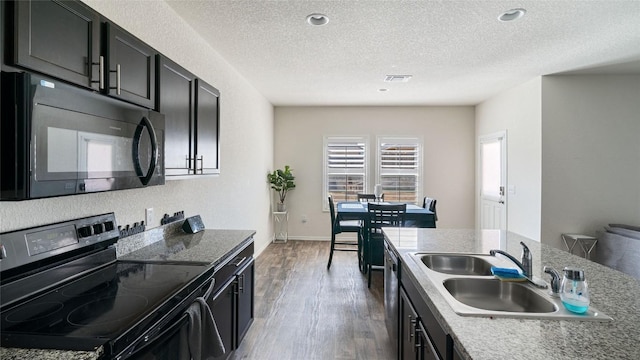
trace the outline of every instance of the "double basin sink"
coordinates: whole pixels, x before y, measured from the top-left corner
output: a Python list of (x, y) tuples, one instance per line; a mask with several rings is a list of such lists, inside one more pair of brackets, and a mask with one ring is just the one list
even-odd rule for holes
[(512, 263), (508, 260), (484, 254), (433, 253), (411, 253), (410, 257), (414, 259), (437, 289), (457, 314), (467, 316), (502, 317), (544, 319), (609, 321), (613, 319), (592, 307), (584, 314), (573, 313), (564, 308), (560, 298), (551, 296), (548, 289), (540, 289), (527, 282), (502, 281), (495, 278), (491, 272), (491, 266), (504, 267), (513, 267)]

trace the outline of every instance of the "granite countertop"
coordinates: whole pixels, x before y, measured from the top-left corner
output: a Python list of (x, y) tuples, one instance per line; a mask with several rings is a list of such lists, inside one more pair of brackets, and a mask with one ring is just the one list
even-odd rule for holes
[[(465, 358), (478, 360), (487, 359), (640, 359), (640, 346), (636, 343), (640, 337), (640, 283), (632, 277), (596, 263), (512, 233), (496, 230), (482, 230), (395, 228), (386, 228), (385, 233), (389, 241), (399, 254), (410, 271), (402, 274), (403, 279), (409, 278), (418, 288), (424, 300), (446, 331), (452, 336), (457, 348)], [(544, 266), (551, 266), (559, 271), (566, 266), (583, 267), (589, 285), (591, 305), (613, 318), (611, 322), (568, 320), (538, 320), (460, 316), (456, 314), (434, 286), (421, 268), (408, 254), (415, 251), (436, 252), (488, 253), (492, 249), (502, 249), (519, 259), (521, 251), (520, 241), (524, 242), (531, 250), (533, 257), (533, 274), (548, 281), (550, 277), (541, 271)]]
[[(118, 240), (116, 251), (119, 260), (138, 260), (206, 262), (217, 269), (225, 258), (242, 249), (250, 244), (255, 231), (251, 230), (220, 230), (206, 229), (195, 234), (185, 234), (180, 228), (181, 223), (173, 223), (122, 239)], [(60, 359), (71, 360), (97, 360), (102, 352), (102, 348), (92, 351), (69, 351), (45, 349), (30, 349), (0, 348), (0, 359), (5, 360), (56, 360)]]
[(150, 260), (173, 261), (207, 262), (216, 267), (228, 256), (246, 247), (255, 233), (253, 230), (214, 230), (206, 229), (195, 234), (186, 234), (178, 229), (159, 240), (138, 249), (137, 239), (117, 245), (118, 259), (125, 260)]

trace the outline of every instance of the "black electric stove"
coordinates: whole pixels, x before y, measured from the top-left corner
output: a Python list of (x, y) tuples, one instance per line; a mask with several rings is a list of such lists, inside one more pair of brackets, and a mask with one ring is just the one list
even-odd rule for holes
[(213, 270), (204, 263), (175, 262), (116, 261), (113, 245), (118, 236), (113, 213), (98, 216), (9, 233), (0, 234), (0, 244), (3, 256), (0, 262), (2, 273), (2, 306), (0, 314), (0, 346), (5, 347), (35, 348), (93, 351), (101, 352), (104, 358), (113, 358), (125, 352), (132, 352), (131, 346), (141, 346), (168, 325), (208, 288)]

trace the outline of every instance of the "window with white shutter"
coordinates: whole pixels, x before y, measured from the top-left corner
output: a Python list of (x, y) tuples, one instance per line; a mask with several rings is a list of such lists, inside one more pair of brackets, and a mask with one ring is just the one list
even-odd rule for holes
[(417, 138), (402, 138), (380, 137), (378, 140), (378, 150), (377, 183), (381, 184), (384, 194), (384, 201), (421, 204), (419, 199), (422, 170), (422, 141)]
[(324, 189), (323, 194), (325, 210), (328, 210), (328, 203), (327, 199), (328, 195), (332, 195), (335, 203), (343, 201), (357, 201), (357, 194), (365, 192), (367, 181), (367, 147), (368, 139), (365, 137), (325, 137), (324, 142), (325, 155), (324, 160)]

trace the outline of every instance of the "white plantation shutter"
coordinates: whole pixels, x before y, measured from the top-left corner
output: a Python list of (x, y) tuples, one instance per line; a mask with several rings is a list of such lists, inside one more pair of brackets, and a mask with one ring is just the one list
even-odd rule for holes
[(420, 140), (416, 138), (378, 138), (378, 182), (382, 185), (385, 201), (413, 203), (418, 204), (421, 176), (421, 157), (422, 145)]
[(362, 193), (366, 187), (367, 162), (366, 149), (367, 139), (363, 137), (325, 137), (325, 150), (324, 203), (327, 203), (326, 199), (328, 195), (332, 195), (334, 202), (347, 201), (356, 201), (358, 193)]

